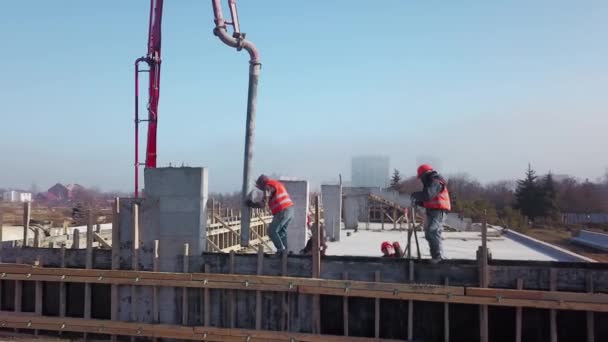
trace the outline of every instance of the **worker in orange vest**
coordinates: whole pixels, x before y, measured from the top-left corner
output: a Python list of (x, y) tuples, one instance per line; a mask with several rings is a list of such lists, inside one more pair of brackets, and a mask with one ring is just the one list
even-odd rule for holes
[(411, 199), (414, 205), (419, 205), (425, 208), (426, 214), (426, 219), (424, 225), (425, 238), (428, 242), (431, 256), (434, 263), (438, 262), (445, 258), (443, 252), (442, 241), (443, 221), (447, 212), (451, 210), (451, 204), (446, 180), (442, 177), (428, 164), (422, 164), (417, 171), (417, 176), (423, 184), (423, 190), (419, 192), (415, 192), (411, 195)]
[(264, 175), (260, 175), (256, 182), (256, 187), (263, 192), (263, 197), (262, 201), (257, 203), (248, 199), (247, 204), (251, 207), (263, 207), (267, 205), (273, 215), (273, 219), (268, 228), (268, 234), (276, 248), (278, 255), (287, 251), (287, 228), (294, 216), (294, 204), (284, 186), (280, 181), (272, 179)]

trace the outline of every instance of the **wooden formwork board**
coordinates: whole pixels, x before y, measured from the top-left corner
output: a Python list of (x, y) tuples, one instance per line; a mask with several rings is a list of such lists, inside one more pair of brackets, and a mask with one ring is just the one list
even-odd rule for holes
[(190, 340), (221, 341), (284, 341), (317, 342), (325, 341), (330, 342), (343, 342), (347, 341), (360, 342), (369, 342), (376, 341), (397, 342), (397, 340), (327, 335), (285, 332), (277, 331), (222, 328), (206, 327), (200, 327), (160, 324), (136, 323), (94, 319), (47, 317), (34, 316), (34, 315), (0, 312), (0, 328), (35, 329), (53, 331), (64, 331), (99, 334), (167, 338), (174, 338)]
[(144, 286), (159, 286), (260, 291), (290, 292), (315, 295), (330, 295), (356, 297), (408, 300), (517, 307), (527, 307), (566, 310), (578, 310), (600, 312), (608, 312), (608, 295), (598, 293), (552, 292), (533, 290), (515, 290), (454, 286), (386, 283), (322, 279), (270, 276), (200, 273), (176, 273), (110, 270), (50, 268), (42, 268), (26, 265), (0, 264), (0, 279), (22, 281), (44, 281), (89, 283)]

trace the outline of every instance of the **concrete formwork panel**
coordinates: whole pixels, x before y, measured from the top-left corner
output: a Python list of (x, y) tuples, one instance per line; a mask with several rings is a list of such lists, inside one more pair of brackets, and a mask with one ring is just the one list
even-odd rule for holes
[[(154, 241), (159, 240), (159, 271), (178, 272), (182, 271), (182, 257), (185, 243), (189, 244), (189, 255), (199, 255), (206, 250), (206, 206), (208, 198), (208, 174), (206, 168), (181, 167), (183, 168), (158, 168), (145, 170), (145, 199), (121, 199), (119, 235), (120, 247), (120, 269), (132, 269), (133, 243), (133, 214), (134, 202), (139, 204), (139, 248), (138, 269), (143, 270), (153, 270)], [(129, 287), (119, 287), (120, 310), (119, 317), (127, 320), (131, 319), (132, 301), (135, 303), (138, 321), (150, 321), (152, 309), (152, 289), (138, 289), (137, 298), (133, 298)], [(182, 303), (179, 299), (180, 291), (162, 287), (160, 291), (160, 323), (180, 323), (179, 307)]]
[(322, 185), (321, 190), (323, 205), (323, 209), (325, 229), (326, 237), (333, 241), (339, 241), (340, 239), (341, 211), (342, 213), (342, 189), (341, 185)]
[(309, 208), (309, 185), (307, 181), (281, 181), (284, 185), (295, 205), (294, 208), (295, 210), (294, 217), (289, 226), (287, 235), (288, 245), (288, 250), (297, 253), (306, 246), (306, 219)]

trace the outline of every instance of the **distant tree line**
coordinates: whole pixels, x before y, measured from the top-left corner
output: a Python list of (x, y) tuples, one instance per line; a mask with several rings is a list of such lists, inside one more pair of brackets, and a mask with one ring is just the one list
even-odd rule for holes
[[(453, 211), (458, 213), (465, 217), (470, 217), (477, 222), (481, 222), (487, 213), (488, 222), (509, 227), (526, 227), (530, 222), (543, 223), (559, 223), (562, 213), (578, 213), (582, 214), (597, 213), (608, 213), (608, 173), (600, 180), (593, 182), (588, 180), (582, 181), (570, 176), (564, 176), (556, 177), (552, 172), (539, 177), (530, 165), (521, 180), (513, 181), (500, 181), (487, 184), (483, 184), (466, 174), (458, 174), (447, 177)], [(399, 172), (395, 170), (391, 178), (390, 188), (403, 193), (409, 193), (420, 190), (422, 186), (416, 176), (401, 180)]]

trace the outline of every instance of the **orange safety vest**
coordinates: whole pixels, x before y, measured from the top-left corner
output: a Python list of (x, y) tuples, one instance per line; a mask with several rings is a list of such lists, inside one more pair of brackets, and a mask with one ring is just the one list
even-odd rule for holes
[(268, 204), (271, 211), (273, 215), (274, 215), (288, 208), (293, 206), (294, 204), (282, 183), (276, 180), (268, 180), (266, 185), (274, 188), (275, 192), (273, 196), (270, 200)]
[(449, 211), (451, 210), (451, 204), (448, 189), (444, 181), (440, 181), (444, 188), (439, 194), (429, 201), (423, 203), (423, 207), (429, 209), (433, 209)]

